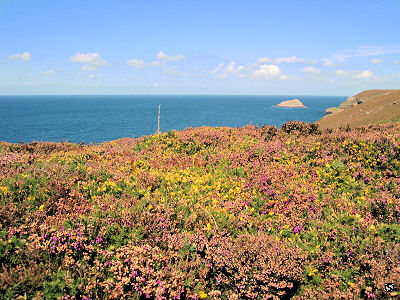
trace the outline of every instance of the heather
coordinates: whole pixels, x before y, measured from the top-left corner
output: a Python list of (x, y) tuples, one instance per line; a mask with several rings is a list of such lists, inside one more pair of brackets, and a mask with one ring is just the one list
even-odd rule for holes
[[(85, 299), (184, 299), (188, 298), (271, 299), (285, 298), (316, 299), (330, 298), (354, 299), (379, 299), (397, 295), (400, 285), (400, 126), (393, 124), (321, 131), (316, 124), (289, 122), (280, 127), (250, 125), (239, 128), (191, 128), (133, 139), (127, 138), (97, 145), (82, 145), (63, 143), (0, 144), (0, 293), (4, 298)], [(386, 292), (384, 283), (394, 283), (395, 291)]]

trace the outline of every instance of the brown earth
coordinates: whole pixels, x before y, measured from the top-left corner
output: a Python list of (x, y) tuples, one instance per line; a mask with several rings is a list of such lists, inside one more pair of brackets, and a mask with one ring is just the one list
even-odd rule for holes
[(349, 98), (339, 106), (340, 109), (331, 108), (327, 110), (327, 115), (317, 121), (321, 128), (338, 128), (342, 126), (358, 127), (359, 126), (374, 124), (379, 124), (393, 122), (400, 122), (400, 89), (394, 90), (367, 90)]

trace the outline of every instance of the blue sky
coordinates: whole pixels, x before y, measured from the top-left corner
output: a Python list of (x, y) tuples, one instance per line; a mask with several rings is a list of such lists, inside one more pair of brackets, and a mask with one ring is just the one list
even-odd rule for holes
[(234, 94), (351, 95), (365, 89), (382, 88), (400, 88), (400, 0), (277, 1), (200, 0), (196, 1), (120, 0), (109, 1), (43, 0), (0, 0), (0, 94)]

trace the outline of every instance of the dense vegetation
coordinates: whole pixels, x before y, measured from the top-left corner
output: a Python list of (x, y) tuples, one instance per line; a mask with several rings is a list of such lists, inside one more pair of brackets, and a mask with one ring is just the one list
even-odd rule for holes
[[(90, 299), (101, 298), (151, 298), (164, 299), (209, 298), (252, 299), (300, 297), (305, 299), (338, 298), (386, 298), (397, 295), (400, 285), (400, 128), (394, 124), (355, 129), (344, 128), (329, 132), (322, 132), (313, 124), (288, 122), (278, 130), (274, 127), (211, 128), (205, 127), (142, 137), (138, 139), (127, 138), (98, 145), (81, 145), (60, 143), (0, 144), (0, 296), (6, 298)], [(394, 283), (394, 291), (386, 292), (384, 283)]]

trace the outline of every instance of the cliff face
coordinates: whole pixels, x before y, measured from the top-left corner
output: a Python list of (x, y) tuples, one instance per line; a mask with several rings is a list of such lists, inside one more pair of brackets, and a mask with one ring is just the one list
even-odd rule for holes
[(324, 117), (317, 121), (321, 128), (336, 128), (348, 125), (351, 127), (355, 127), (364, 125), (394, 122), (400, 122), (400, 90), (367, 90), (350, 97), (337, 108), (328, 108)]

